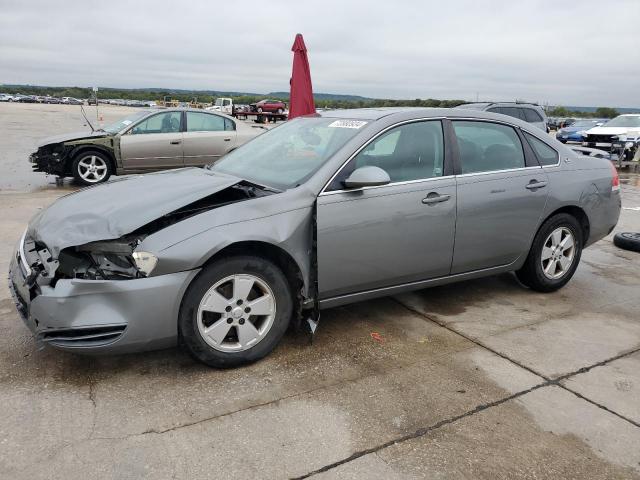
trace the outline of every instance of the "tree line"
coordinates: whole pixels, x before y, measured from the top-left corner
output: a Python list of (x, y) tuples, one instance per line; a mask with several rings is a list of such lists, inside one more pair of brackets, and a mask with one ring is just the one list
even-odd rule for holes
[[(168, 98), (182, 102), (188, 102), (195, 101), (203, 103), (213, 103), (216, 97), (221, 96), (232, 98), (235, 104), (249, 104), (254, 103), (265, 98), (265, 96), (251, 95), (231, 95), (227, 93), (209, 94), (200, 91), (186, 91), (158, 90), (101, 88), (98, 94), (99, 98), (131, 100), (152, 100), (156, 101)], [(467, 102), (460, 100), (418, 99), (409, 100), (373, 99), (348, 100), (344, 99), (315, 99), (316, 108), (336, 109), (376, 107), (402, 107), (406, 106), (419, 107), (441, 107), (448, 108), (457, 106)], [(91, 98), (93, 94), (92, 89), (79, 87), (55, 87), (15, 85), (1, 85), (0, 90), (9, 90), (5, 93), (21, 93), (27, 95), (83, 98)], [(593, 112), (586, 112), (571, 110), (561, 106), (547, 108), (547, 115), (554, 117), (579, 117), (612, 118), (619, 115), (618, 111), (609, 107), (599, 107)], [(287, 103), (289, 98), (280, 98)]]

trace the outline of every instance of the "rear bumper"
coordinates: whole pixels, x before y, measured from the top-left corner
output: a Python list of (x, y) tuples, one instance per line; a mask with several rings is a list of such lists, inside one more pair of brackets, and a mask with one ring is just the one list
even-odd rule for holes
[(60, 349), (81, 353), (122, 353), (162, 348), (175, 345), (177, 337), (177, 321), (182, 297), (191, 280), (200, 270), (195, 270), (132, 280), (106, 281), (96, 281), (73, 279), (59, 280), (54, 287), (40, 286), (37, 292), (29, 290), (25, 285), (25, 276), (14, 255), (9, 272), (9, 288), (19, 314), (27, 326), (36, 335), (36, 340)]

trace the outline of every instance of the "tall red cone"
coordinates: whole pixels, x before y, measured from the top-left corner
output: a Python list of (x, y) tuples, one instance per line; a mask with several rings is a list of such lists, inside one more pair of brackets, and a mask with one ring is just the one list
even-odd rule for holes
[(303, 115), (315, 113), (315, 108), (312, 87), (310, 71), (305, 43), (301, 34), (297, 34), (292, 47), (292, 51), (294, 52), (292, 74), (290, 81), (290, 92), (289, 119)]

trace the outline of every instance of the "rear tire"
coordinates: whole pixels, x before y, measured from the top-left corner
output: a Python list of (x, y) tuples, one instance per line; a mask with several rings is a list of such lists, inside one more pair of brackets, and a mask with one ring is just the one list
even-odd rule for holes
[(613, 242), (616, 246), (622, 249), (638, 252), (640, 252), (640, 233), (630, 232), (623, 232), (617, 233), (614, 237)]
[(191, 355), (199, 361), (216, 368), (229, 368), (257, 361), (271, 352), (279, 342), (288, 328), (293, 311), (293, 301), (288, 281), (282, 271), (273, 263), (265, 259), (252, 256), (236, 256), (222, 259), (204, 268), (192, 283), (184, 296), (179, 315), (179, 331), (184, 344)]
[(72, 162), (72, 174), (76, 181), (82, 185), (88, 186), (106, 182), (113, 173), (113, 164), (110, 158), (106, 154), (99, 151), (84, 151), (77, 155)]
[(569, 214), (561, 213), (554, 216), (545, 221), (536, 234), (526, 261), (522, 268), (516, 272), (517, 278), (526, 286), (536, 291), (545, 293), (556, 291), (565, 285), (573, 276), (581, 258), (583, 239), (582, 229), (576, 218)]

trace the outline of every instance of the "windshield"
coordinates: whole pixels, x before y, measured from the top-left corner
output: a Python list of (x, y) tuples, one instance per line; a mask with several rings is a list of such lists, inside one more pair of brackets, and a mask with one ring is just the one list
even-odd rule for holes
[(149, 111), (140, 111), (125, 118), (119, 121), (104, 127), (102, 130), (106, 132), (114, 134), (119, 132), (138, 120), (139, 120), (148, 115)]
[(311, 117), (292, 120), (263, 134), (227, 155), (210, 167), (214, 171), (229, 174), (260, 184), (283, 190), (294, 187), (304, 182), (316, 171), (341, 147), (360, 130), (368, 122), (364, 121)]
[(214, 105), (217, 106), (222, 106), (223, 104), (223, 99), (221, 98), (217, 98), (215, 101)]
[(640, 116), (619, 116), (609, 121), (602, 126), (606, 127), (640, 127)]

